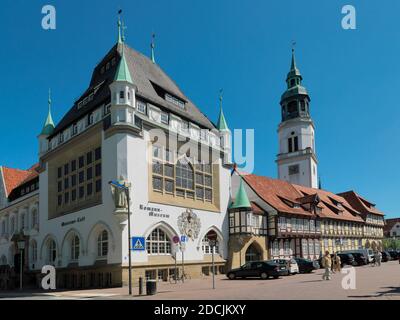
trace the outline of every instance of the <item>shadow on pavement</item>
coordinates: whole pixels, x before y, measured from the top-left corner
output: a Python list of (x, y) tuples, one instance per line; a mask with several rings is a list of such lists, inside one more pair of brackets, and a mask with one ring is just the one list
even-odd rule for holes
[(388, 295), (400, 295), (400, 287), (386, 287), (381, 289), (389, 289), (385, 291), (378, 292), (375, 294), (367, 295), (351, 296), (347, 296), (350, 298), (359, 298), (363, 299), (368, 298), (375, 298), (384, 297)]

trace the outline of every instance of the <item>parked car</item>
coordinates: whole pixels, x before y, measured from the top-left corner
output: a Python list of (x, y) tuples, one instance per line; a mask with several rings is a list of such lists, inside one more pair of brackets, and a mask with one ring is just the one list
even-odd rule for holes
[[(357, 265), (357, 264), (354, 257), (351, 253), (337, 253), (341, 260), (341, 267), (344, 267), (346, 265), (354, 266)], [(331, 257), (333, 258), (334, 255), (332, 253)]]
[(281, 266), (275, 263), (268, 261), (252, 261), (254, 262), (249, 262), (238, 268), (230, 270), (227, 274), (227, 277), (231, 280), (238, 278), (254, 278), (268, 279), (269, 277), (278, 278), (279, 276), (283, 276), (288, 274), (288, 270), (285, 266)]
[(368, 260), (367, 259), (364, 255), (363, 253), (357, 252), (352, 252), (351, 254), (353, 255), (356, 265), (359, 266), (367, 265), (368, 264)]
[(398, 251), (394, 250), (389, 250), (388, 252), (390, 255), (393, 261), (394, 260), (399, 260), (400, 256), (400, 253)]
[(309, 259), (301, 258), (295, 258), (296, 261), (299, 269), (300, 274), (301, 273), (310, 273), (314, 270), (316, 270), (320, 268), (320, 263), (319, 265), (318, 261), (313, 261)]
[(373, 249), (355, 249), (353, 250), (348, 250), (340, 251), (340, 253), (352, 253), (350, 254), (357, 252), (362, 253), (365, 257), (366, 258), (368, 263), (372, 263), (372, 262), (374, 258), (374, 254), (372, 250)]
[(382, 256), (382, 262), (387, 262), (392, 260), (390, 253), (386, 251), (383, 251), (381, 252)]
[(293, 275), (299, 273), (299, 267), (296, 260), (292, 258), (291, 259), (287, 258), (283, 258), (285, 259), (274, 259), (270, 261), (272, 261), (280, 266), (286, 266), (288, 271), (289, 276), (290, 275)]

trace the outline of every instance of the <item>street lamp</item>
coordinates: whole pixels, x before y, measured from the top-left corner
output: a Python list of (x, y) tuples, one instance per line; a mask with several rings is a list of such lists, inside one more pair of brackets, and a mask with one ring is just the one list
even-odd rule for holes
[(127, 198), (128, 216), (128, 253), (129, 267), (128, 271), (129, 277), (129, 295), (132, 295), (132, 283), (131, 262), (131, 238), (130, 217), (130, 192), (129, 185), (127, 185), (124, 181), (124, 184), (122, 184), (118, 181), (110, 181), (109, 184), (113, 187), (124, 191)]
[(25, 247), (25, 240), (23, 239), (17, 241), (17, 245), (20, 252), (20, 290), (24, 289), (23, 288), (23, 254)]

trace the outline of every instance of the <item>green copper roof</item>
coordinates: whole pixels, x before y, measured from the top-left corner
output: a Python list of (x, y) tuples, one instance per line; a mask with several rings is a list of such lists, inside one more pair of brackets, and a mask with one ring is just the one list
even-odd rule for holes
[(48, 107), (48, 115), (43, 127), (42, 132), (41, 130), (41, 135), (46, 135), (48, 136), (52, 134), (55, 127), (52, 117), (51, 112), (51, 93), (49, 89)]
[(251, 208), (251, 205), (244, 187), (243, 180), (240, 176), (240, 185), (235, 198), (234, 202), (231, 206), (230, 209), (247, 208)]
[(126, 60), (124, 52), (124, 44), (122, 44), (122, 56), (118, 66), (116, 74), (114, 80), (117, 81), (125, 81), (131, 83), (133, 83), (128, 66)]
[(217, 127), (220, 131), (225, 130), (229, 130), (227, 123), (225, 119), (222, 107), (222, 102), (223, 98), (222, 97), (222, 93), (220, 96), (220, 112), (218, 121), (217, 126)]

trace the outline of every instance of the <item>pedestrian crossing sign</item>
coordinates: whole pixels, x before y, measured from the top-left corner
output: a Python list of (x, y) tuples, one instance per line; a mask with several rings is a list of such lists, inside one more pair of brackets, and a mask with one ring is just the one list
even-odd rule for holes
[(132, 243), (131, 250), (134, 251), (144, 251), (146, 249), (145, 246), (145, 238), (143, 237), (132, 237)]

